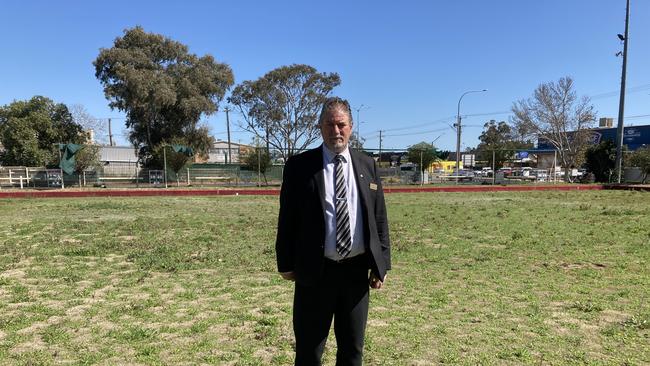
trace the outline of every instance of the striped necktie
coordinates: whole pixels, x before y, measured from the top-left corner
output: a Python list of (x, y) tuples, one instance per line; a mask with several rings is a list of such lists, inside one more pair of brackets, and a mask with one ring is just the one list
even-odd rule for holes
[(337, 251), (341, 257), (345, 257), (350, 253), (352, 242), (350, 228), (350, 222), (348, 208), (346, 182), (343, 170), (344, 157), (339, 154), (334, 157), (335, 167), (335, 192), (336, 228), (336, 247)]

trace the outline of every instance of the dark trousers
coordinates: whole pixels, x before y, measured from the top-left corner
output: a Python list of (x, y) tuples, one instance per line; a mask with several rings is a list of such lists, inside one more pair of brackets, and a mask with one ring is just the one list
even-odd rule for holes
[(365, 256), (360, 258), (353, 258), (341, 264), (326, 260), (323, 276), (319, 284), (312, 286), (307, 286), (296, 284), (295, 290), (293, 314), (293, 323), (296, 342), (296, 356), (295, 365), (299, 366), (310, 365), (320, 365), (322, 356), (333, 318), (334, 328), (337, 344), (336, 365), (362, 365), (362, 357), (365, 331), (368, 313), (369, 293), (367, 260)]

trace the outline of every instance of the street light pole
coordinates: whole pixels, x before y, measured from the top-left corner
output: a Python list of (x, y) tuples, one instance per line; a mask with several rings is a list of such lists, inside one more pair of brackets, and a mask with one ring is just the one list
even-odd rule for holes
[(226, 112), (227, 128), (227, 133), (228, 145), (226, 164), (232, 164), (231, 151), (231, 137), (230, 132), (229, 115), (230, 109), (227, 105), (224, 110)]
[[(621, 40), (624, 42), (622, 67), (621, 84), (619, 103), (619, 108), (616, 140), (617, 144), (616, 151), (615, 167), (617, 174), (617, 183), (621, 183), (623, 168), (622, 159), (623, 161), (622, 151), (624, 128), (624, 114), (625, 96), (626, 74), (627, 55), (628, 45), (628, 33), (630, 9), (630, 1), (627, 0), (626, 9), (625, 33)], [(622, 38), (619, 33), (619, 38)]]
[(471, 93), (478, 93), (487, 91), (487, 89), (480, 90), (475, 90), (467, 91), (461, 95), (458, 102), (457, 117), (457, 122), (455, 125), (457, 133), (456, 154), (456, 182), (458, 182), (460, 157), (461, 135), (461, 123), (460, 108), (461, 102), (464, 96)]
[(361, 110), (365, 107), (367, 107), (363, 104), (362, 104), (357, 108), (354, 109), (357, 111), (357, 120), (356, 118), (357, 130), (356, 136), (359, 146), (361, 142), (360, 138), (360, 125), (361, 123), (359, 115), (360, 115), (360, 110)]

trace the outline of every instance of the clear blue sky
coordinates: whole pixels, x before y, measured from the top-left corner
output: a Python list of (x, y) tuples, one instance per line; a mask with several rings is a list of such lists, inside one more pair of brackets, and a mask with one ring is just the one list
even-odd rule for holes
[[(578, 95), (591, 96), (599, 117), (617, 117), (622, 58), (614, 56), (623, 47), (615, 34), (624, 32), (625, 0), (565, 0), (345, 1), (136, 1), (28, 1), (6, 0), (0, 11), (0, 105), (41, 95), (69, 105), (82, 104), (96, 118), (112, 117), (119, 143), (126, 145), (123, 113), (109, 109), (100, 84), (95, 78), (92, 63), (101, 48), (109, 48), (124, 29), (139, 25), (149, 32), (159, 33), (188, 45), (192, 54), (209, 54), (232, 67), (237, 83), (258, 78), (276, 67), (296, 63), (310, 64), (321, 72), (339, 72), (342, 82), (334, 93), (348, 99), (355, 109), (362, 104), (360, 130), (368, 148), (379, 147), (379, 130), (385, 130), (383, 148), (403, 148), (421, 141), (436, 141), (436, 147), (455, 150), (455, 132), (451, 128), (460, 95), (467, 90), (490, 89), (486, 93), (466, 95), (462, 102), (461, 113), (464, 117), (463, 146), (476, 146), (483, 125), (488, 119), (507, 120), (513, 102), (530, 96), (539, 83), (555, 81), (564, 76), (573, 76)], [(626, 125), (650, 124), (650, 0), (632, 0), (627, 80)], [(206, 118), (216, 138), (226, 139), (225, 114), (220, 113)], [(252, 137), (234, 127), (233, 140), (248, 144)], [(231, 121), (241, 120), (237, 115), (231, 115)]]

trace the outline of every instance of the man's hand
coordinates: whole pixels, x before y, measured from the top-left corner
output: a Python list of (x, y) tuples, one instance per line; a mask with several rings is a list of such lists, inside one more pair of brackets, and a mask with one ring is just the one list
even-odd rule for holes
[(295, 281), (295, 273), (292, 271), (288, 272), (280, 272), (280, 276), (281, 275), (283, 279), (291, 281)]
[(383, 281), (378, 278), (374, 273), (371, 273), (369, 280), (369, 286), (374, 289), (381, 289), (386, 279), (387, 275), (385, 275)]

